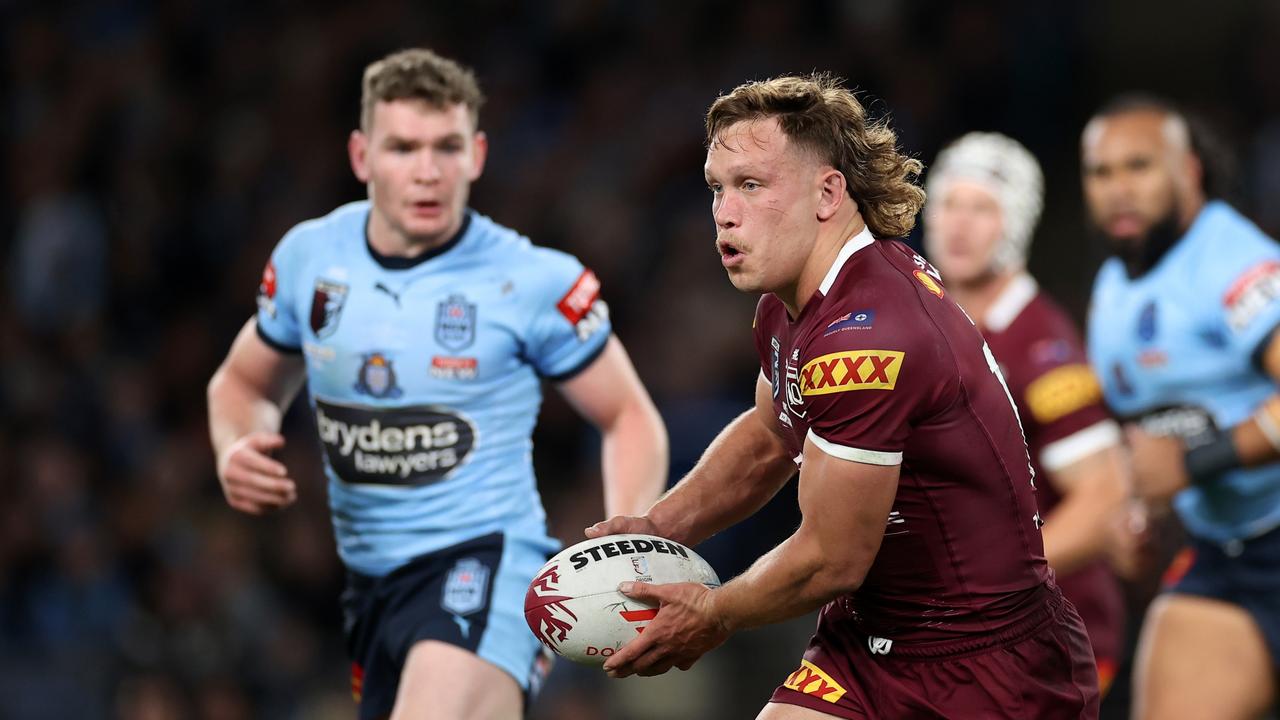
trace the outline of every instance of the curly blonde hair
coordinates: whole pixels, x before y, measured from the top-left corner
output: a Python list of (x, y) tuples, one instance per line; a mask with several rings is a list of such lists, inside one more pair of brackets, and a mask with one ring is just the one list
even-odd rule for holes
[(850, 197), (855, 200), (868, 227), (876, 237), (895, 238), (909, 234), (925, 201), (925, 192), (916, 182), (923, 168), (921, 162), (898, 151), (896, 134), (884, 119), (868, 122), (865, 109), (852, 92), (844, 87), (842, 79), (827, 73), (815, 73), (808, 76), (785, 76), (743, 84), (715, 100), (706, 116), (706, 138), (709, 146), (722, 132), (738, 122), (776, 118), (783, 133), (798, 146), (822, 159), (844, 175)]

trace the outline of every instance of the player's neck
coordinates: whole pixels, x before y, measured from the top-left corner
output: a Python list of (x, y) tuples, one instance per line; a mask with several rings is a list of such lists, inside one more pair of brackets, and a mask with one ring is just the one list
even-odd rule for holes
[(956, 303), (960, 305), (975, 323), (981, 327), (985, 325), (986, 316), (992, 306), (1008, 286), (1022, 271), (1015, 269), (989, 272), (969, 282), (960, 282), (946, 285)]
[(811, 300), (847, 242), (867, 228), (859, 212), (854, 212), (841, 222), (833, 222), (819, 226), (819, 233), (812, 252), (791, 292), (783, 291), (775, 293), (783, 303), (793, 319), (799, 317), (807, 303)]
[(366, 232), (368, 243), (378, 254), (389, 257), (414, 258), (447, 244), (458, 232), (461, 227), (463, 218), (459, 216), (445, 231), (427, 236), (410, 236), (393, 227), (380, 213), (375, 210), (370, 213)]

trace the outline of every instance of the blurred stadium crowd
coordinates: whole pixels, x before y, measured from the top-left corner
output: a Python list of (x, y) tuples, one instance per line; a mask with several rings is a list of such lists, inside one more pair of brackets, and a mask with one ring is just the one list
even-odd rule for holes
[[(1280, 4), (1231, 0), (1182, 8), (1156, 2), (846, 2), (626, 3), (608, 0), (546, 3), (287, 2), (24, 2), (0, 3), (0, 152), (4, 274), (0, 322), (0, 718), (352, 718), (337, 607), (342, 578), (333, 543), (318, 454), (295, 407), (284, 457), (302, 484), (299, 504), (278, 516), (255, 520), (231, 511), (221, 498), (205, 427), (204, 385), (252, 308), (258, 277), (272, 246), (292, 224), (364, 194), (348, 170), (344, 142), (357, 121), (360, 72), (366, 63), (398, 47), (428, 46), (475, 67), (490, 101), (480, 116), (493, 148), (472, 205), (540, 243), (573, 252), (600, 275), (619, 331), (670, 427), (674, 476), (689, 467), (717, 430), (749, 403), (756, 368), (749, 332), (755, 299), (736, 294), (714, 260), (708, 201), (701, 177), (703, 112), (715, 95), (747, 79), (818, 68), (839, 72), (865, 93), (875, 114), (891, 112), (903, 146), (928, 163), (941, 144), (970, 129), (997, 129), (1025, 142), (1045, 166), (1049, 197), (1029, 269), (1078, 316), (1103, 249), (1086, 235), (1080, 213), (1077, 146), (1081, 122), (1109, 94), (1135, 88), (1164, 92), (1210, 120), (1240, 157), (1236, 200), (1274, 237), (1280, 230)], [(754, 712), (800, 657), (809, 620), (746, 635), (684, 677), (617, 684), (562, 663), (535, 718), (744, 717)], [(593, 437), (552, 393), (535, 436), (537, 467), (554, 534), (571, 544), (602, 511)], [(723, 576), (730, 576), (791, 531), (795, 501), (784, 493), (763, 516), (702, 548)]]

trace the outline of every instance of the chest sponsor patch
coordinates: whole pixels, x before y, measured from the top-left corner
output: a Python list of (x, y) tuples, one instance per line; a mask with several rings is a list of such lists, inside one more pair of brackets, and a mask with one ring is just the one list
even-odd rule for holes
[(1248, 326), (1280, 296), (1280, 261), (1268, 260), (1252, 267), (1239, 276), (1223, 296), (1223, 303), (1228, 326), (1235, 332), (1239, 332)]
[(1088, 365), (1077, 363), (1059, 367), (1040, 376), (1029, 384), (1026, 391), (1026, 403), (1034, 419), (1043, 424), (1052, 422), (1071, 413), (1101, 401), (1102, 389), (1096, 377)]
[(584, 341), (591, 337), (608, 319), (608, 306), (600, 296), (600, 281), (590, 269), (584, 269), (572, 287), (557, 303), (556, 307), (565, 318), (575, 327), (575, 331), (580, 341)]
[(848, 692), (827, 673), (817, 666), (807, 660), (801, 660), (801, 667), (789, 675), (784, 683), (784, 687), (812, 696), (831, 703), (836, 703)]
[(456, 410), (441, 406), (415, 406), (400, 408), (380, 408), (339, 404), (317, 399), (315, 409), (318, 431), (329, 465), (344, 483), (419, 486), (439, 482), (467, 460), (474, 447), (476, 431), (472, 422)]
[(800, 389), (803, 396), (821, 395), (856, 390), (894, 390), (905, 355), (903, 351), (883, 350), (859, 350), (827, 354), (810, 361), (803, 366), (800, 372)]

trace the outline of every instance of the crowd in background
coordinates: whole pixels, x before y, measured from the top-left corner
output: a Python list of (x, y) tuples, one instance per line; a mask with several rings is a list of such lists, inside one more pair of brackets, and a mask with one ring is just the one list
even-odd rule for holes
[[(492, 149), (472, 206), (543, 244), (573, 253), (599, 274), (619, 333), (670, 427), (673, 477), (689, 467), (721, 426), (748, 406), (758, 368), (749, 334), (755, 299), (733, 291), (716, 260), (708, 194), (702, 182), (703, 112), (716, 95), (745, 80), (825, 68), (850, 79), (878, 117), (889, 114), (905, 149), (928, 163), (941, 145), (969, 129), (1001, 130), (1038, 154), (1048, 177), (1046, 213), (1031, 253), (1030, 270), (1079, 317), (1103, 248), (1085, 230), (1080, 207), (1077, 152), (1081, 124), (1105, 98), (1141, 88), (1171, 96), (1217, 128), (1239, 161), (1235, 200), (1274, 237), (1280, 228), (1280, 5), (1259, 1), (1200, 4), (907, 1), (632, 3), (609, 0), (542, 3), (234, 1), (0, 3), (0, 163), (3, 278), (0, 316), (0, 720), (38, 718), (352, 718), (338, 602), (342, 581), (309, 414), (294, 407), (282, 458), (301, 482), (297, 506), (259, 520), (235, 513), (223, 502), (206, 433), (204, 386), (248, 315), (268, 252), (289, 226), (364, 195), (347, 166), (345, 142), (358, 117), (360, 75), (366, 63), (400, 47), (427, 46), (474, 67), (490, 100), (480, 115)], [(803, 621), (745, 635), (683, 677), (610, 683), (596, 673), (561, 664), (534, 718), (749, 717), (799, 659), (809, 627)], [(554, 535), (571, 544), (602, 511), (595, 438), (551, 391), (535, 437), (535, 462)], [(791, 531), (796, 520), (793, 487), (751, 524), (699, 548), (728, 578)]]

